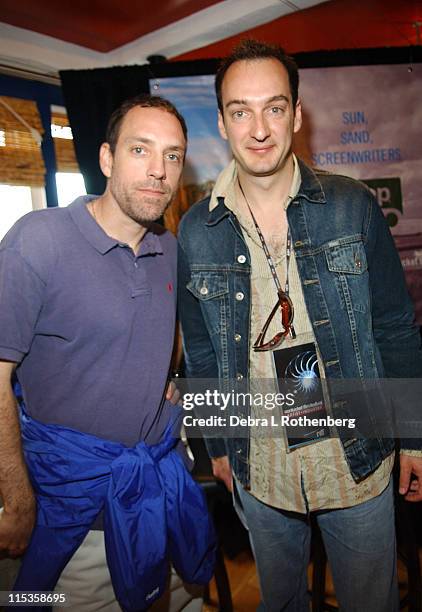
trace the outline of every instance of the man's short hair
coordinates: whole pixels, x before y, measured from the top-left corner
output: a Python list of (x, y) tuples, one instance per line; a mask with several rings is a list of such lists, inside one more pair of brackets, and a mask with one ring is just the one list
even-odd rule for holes
[(216, 95), (220, 112), (223, 114), (222, 91), (222, 84), (227, 71), (231, 65), (239, 61), (251, 61), (265, 59), (276, 59), (284, 66), (288, 74), (293, 107), (295, 109), (298, 98), (299, 76), (298, 67), (293, 58), (286, 54), (283, 48), (279, 46), (265, 43), (252, 39), (244, 39), (234, 48), (230, 55), (223, 59), (216, 73), (215, 86)]
[(147, 94), (141, 94), (126, 100), (112, 113), (107, 126), (106, 135), (106, 142), (109, 144), (111, 152), (114, 154), (119, 135), (121, 124), (125, 116), (131, 109), (136, 107), (147, 108), (158, 108), (175, 116), (178, 120), (180, 124), (186, 141), (187, 141), (187, 128), (186, 123), (183, 117), (171, 102), (161, 97)]

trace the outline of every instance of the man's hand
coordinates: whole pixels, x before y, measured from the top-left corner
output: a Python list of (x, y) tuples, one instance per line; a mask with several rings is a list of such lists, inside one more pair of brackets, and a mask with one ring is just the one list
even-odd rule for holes
[(0, 516), (0, 552), (15, 557), (23, 553), (28, 544), (35, 521), (36, 504), (23, 455), (17, 407), (11, 384), (11, 378), (16, 364), (0, 360), (0, 493), (4, 506), (3, 511)]
[(179, 390), (173, 381), (170, 381), (167, 388), (166, 395), (166, 400), (170, 401), (173, 405), (175, 405), (179, 402), (181, 395)]
[(213, 471), (214, 476), (219, 479), (223, 481), (228, 490), (231, 492), (233, 491), (233, 481), (232, 472), (227, 455), (222, 457), (214, 458), (211, 459)]
[(0, 515), (0, 552), (7, 556), (14, 558), (21, 556), (24, 552), (28, 544), (35, 524), (36, 510), (36, 505), (34, 496), (32, 492), (28, 491), (26, 495), (25, 504), (20, 506), (19, 511), (11, 511), (4, 508)]
[[(404, 498), (406, 501), (415, 502), (422, 501), (422, 457), (418, 457), (402, 454), (400, 456), (400, 469), (399, 492)], [(413, 481), (411, 478), (413, 474)]]

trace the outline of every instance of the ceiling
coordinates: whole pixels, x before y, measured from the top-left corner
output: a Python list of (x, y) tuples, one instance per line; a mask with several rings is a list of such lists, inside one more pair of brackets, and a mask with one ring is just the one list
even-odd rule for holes
[(169, 58), (216, 42), (286, 15), (319, 4), (321, 0), (181, 0), (120, 0), (73, 0), (69, 3), (65, 0), (0, 0), (0, 65), (28, 69), (36, 72), (53, 75), (62, 69), (79, 69), (144, 63), (150, 54), (159, 54)]
[[(249, 30), (247, 34), (258, 39), (281, 44), (290, 53), (325, 50), (404, 46), (422, 44), (422, 0), (332, 0), (309, 8), (305, 11), (294, 13)], [(175, 60), (220, 57), (229, 53), (235, 43), (242, 36), (235, 36), (180, 55)]]
[(8, 24), (43, 34), (93, 50), (106, 53), (149, 33), (215, 4), (217, 0), (157, 0), (155, 7), (150, 0), (141, 0), (137, 2), (130, 0), (72, 0), (72, 2), (57, 2), (57, 0), (42, 0), (42, 3), (31, 0), (0, 0), (0, 20)]
[(267, 0), (156, 0), (156, 7), (148, 0), (77, 0), (71, 2), (52, 0), (0, 0), (0, 69), (10, 68), (53, 76), (61, 69), (88, 68), (145, 63), (148, 55), (159, 54), (171, 59), (194, 59), (224, 56), (238, 39), (246, 34), (266, 41), (280, 43), (291, 53), (326, 49), (420, 45), (422, 32), (422, 0)]

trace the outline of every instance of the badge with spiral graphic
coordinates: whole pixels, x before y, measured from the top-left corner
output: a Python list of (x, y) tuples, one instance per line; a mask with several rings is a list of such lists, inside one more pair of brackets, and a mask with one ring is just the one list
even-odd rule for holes
[(288, 392), (294, 395), (294, 405), (290, 407), (283, 406), (282, 424), (286, 430), (288, 446), (290, 450), (305, 445), (325, 439), (330, 437), (330, 431), (327, 425), (327, 413), (325, 405), (319, 370), (315, 344), (309, 343), (294, 347), (273, 351), (274, 358), (280, 391), (284, 393)]

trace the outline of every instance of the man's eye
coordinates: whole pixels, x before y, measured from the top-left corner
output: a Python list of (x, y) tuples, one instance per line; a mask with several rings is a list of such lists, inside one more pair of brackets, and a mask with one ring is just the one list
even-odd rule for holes
[(181, 161), (181, 155), (177, 153), (169, 153), (167, 156), (168, 159), (173, 162), (177, 162)]
[(278, 114), (282, 114), (284, 113), (284, 109), (283, 107), (275, 106), (270, 108), (270, 113), (273, 114), (277, 115)]
[(145, 151), (144, 147), (140, 146), (137, 146), (132, 149), (133, 152), (139, 155), (140, 154), (144, 153)]
[(241, 119), (245, 117), (246, 116), (246, 112), (242, 110), (237, 110), (239, 111), (235, 111), (232, 116), (233, 116), (234, 119)]

